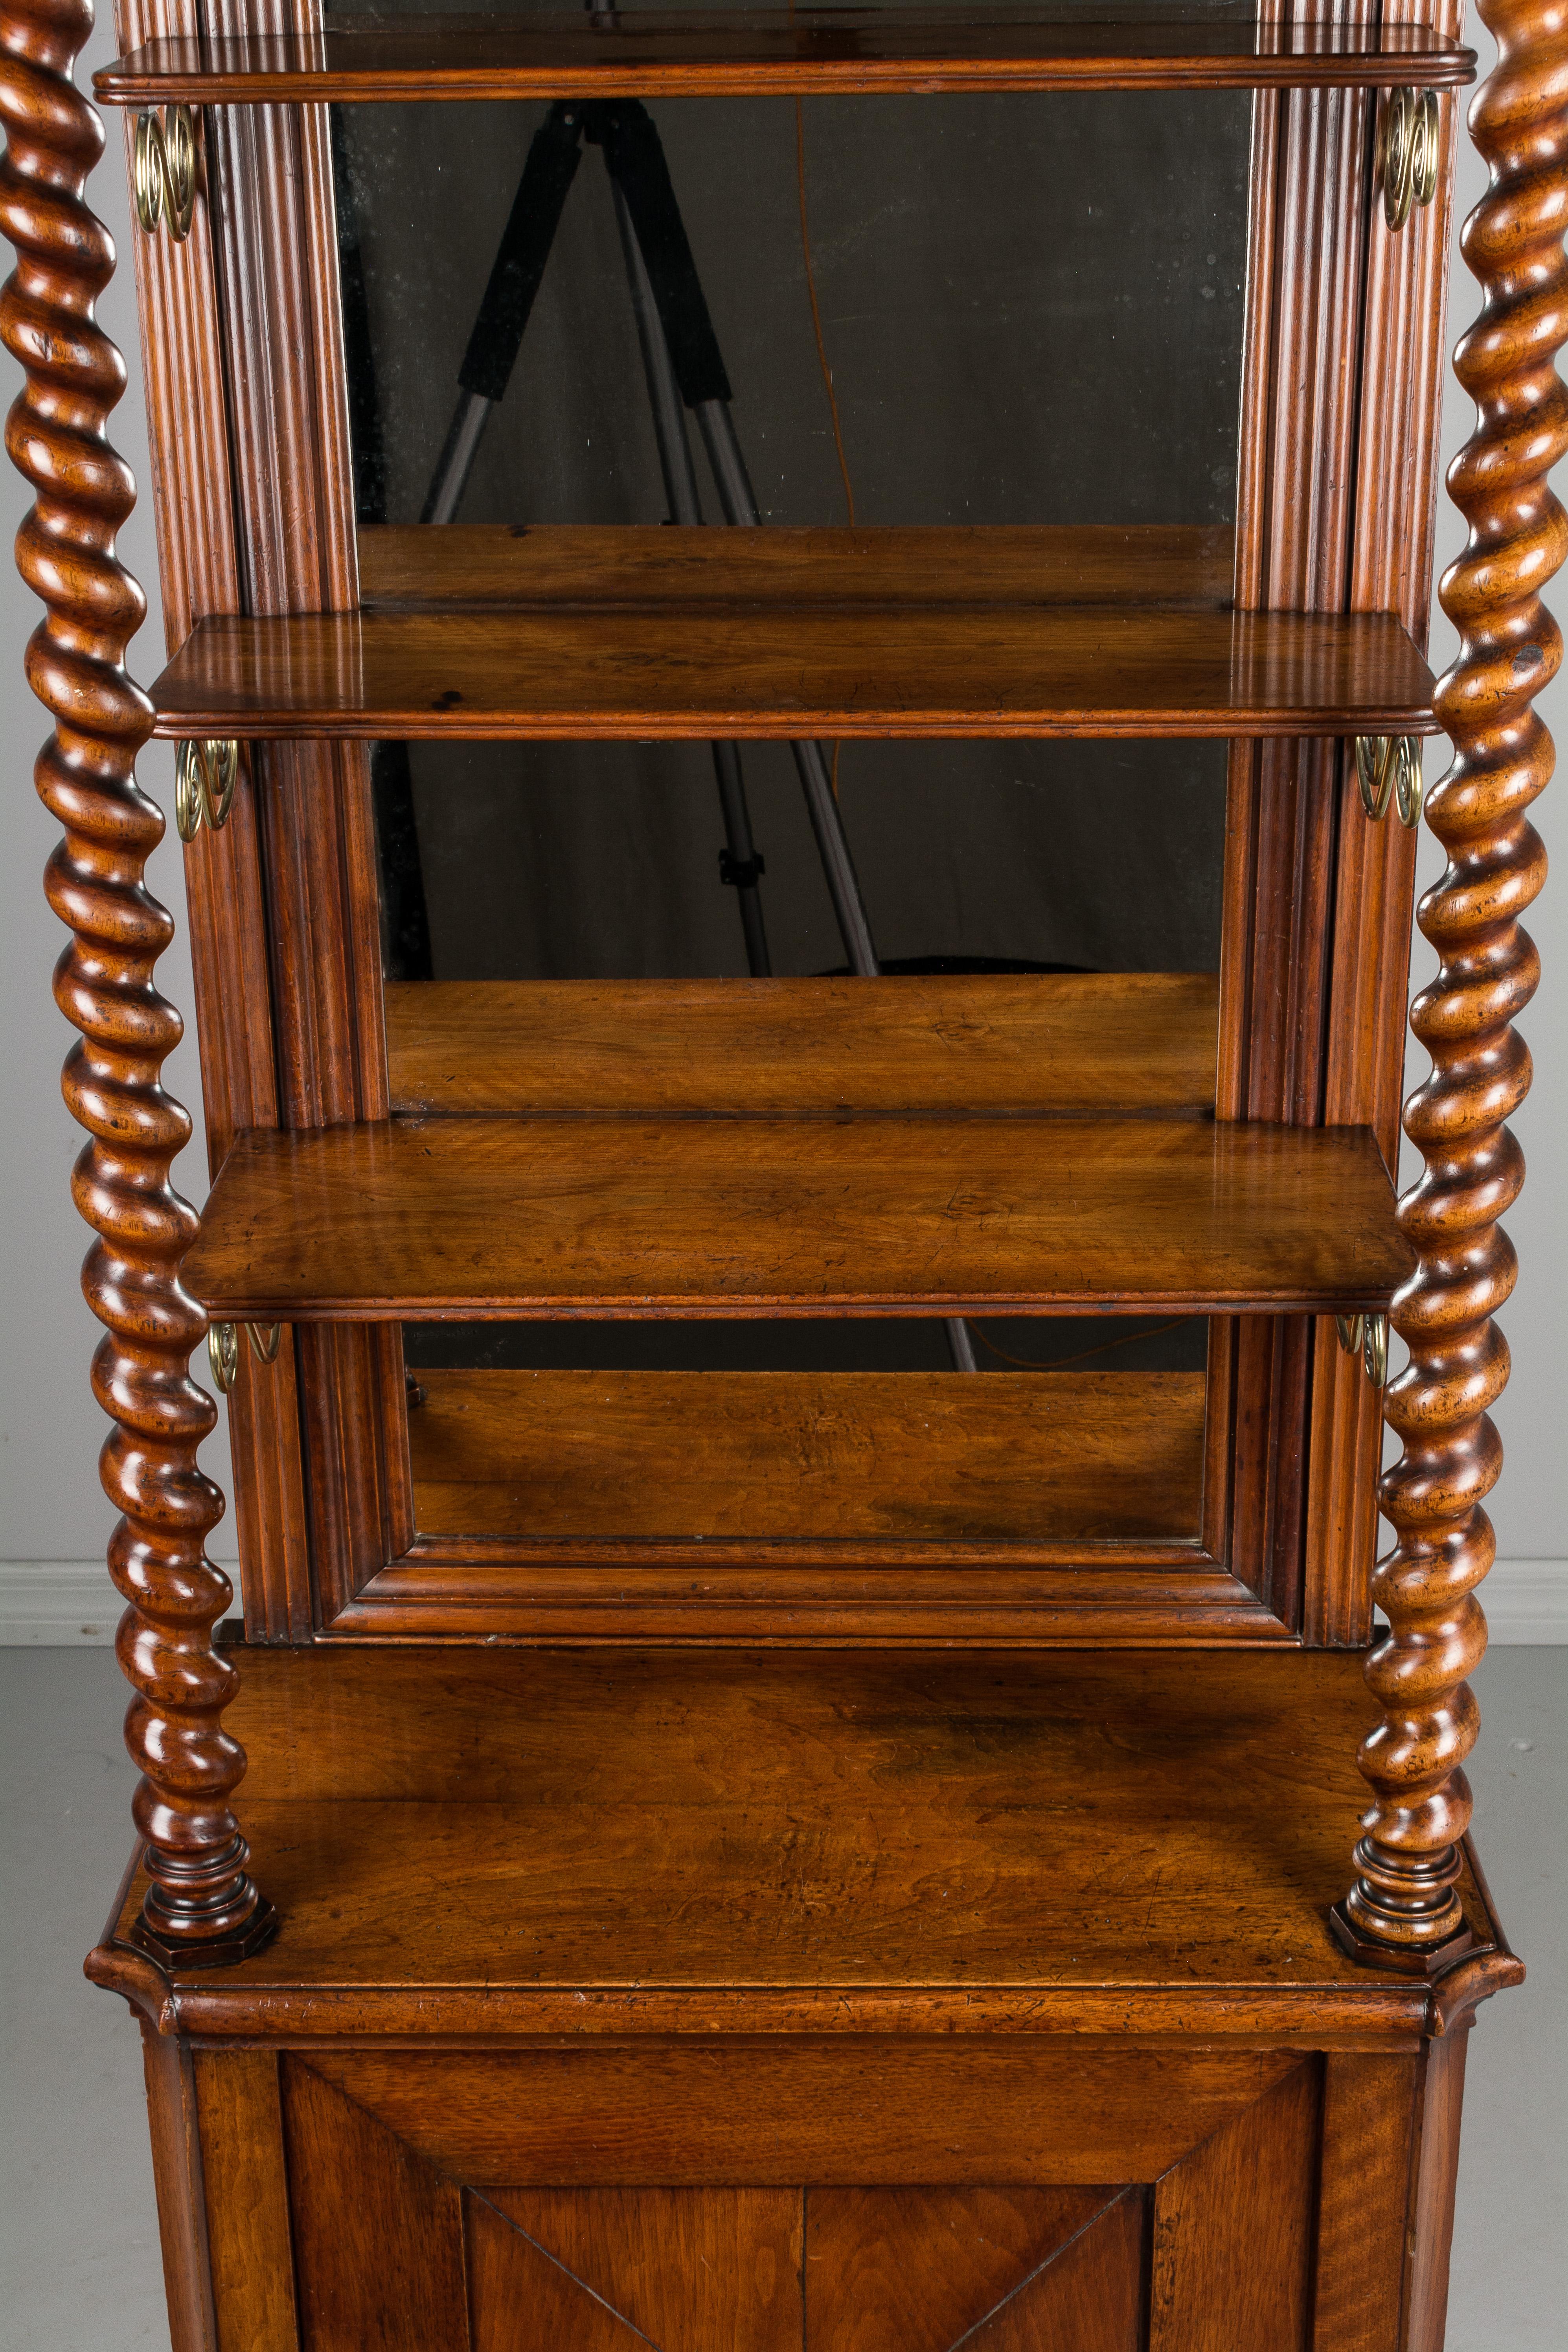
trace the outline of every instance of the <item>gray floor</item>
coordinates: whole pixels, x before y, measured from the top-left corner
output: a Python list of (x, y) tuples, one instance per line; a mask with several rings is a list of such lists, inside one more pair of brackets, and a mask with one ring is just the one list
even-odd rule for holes
[[(96, 1938), (129, 1848), (125, 1813), (132, 1778), (117, 1737), (123, 1700), (110, 1653), (35, 1649), (0, 1652), (4, 1724), (7, 2124), (0, 2198), (7, 2239), (1, 2337), (10, 2352), (165, 2352), (168, 2346), (141, 2090), (138, 2038), (123, 2003), (87, 1985), (80, 1958)], [(1447, 2352), (1556, 2352), (1568, 2289), (1563, 2190), (1565, 1954), (1563, 1827), (1568, 1799), (1563, 1751), (1568, 1649), (1496, 1651), (1476, 1678), (1487, 1724), (1474, 1772), (1481, 1852), (1511, 1937), (1531, 1969), (1526, 1988), (1482, 2009), (1469, 2059)]]

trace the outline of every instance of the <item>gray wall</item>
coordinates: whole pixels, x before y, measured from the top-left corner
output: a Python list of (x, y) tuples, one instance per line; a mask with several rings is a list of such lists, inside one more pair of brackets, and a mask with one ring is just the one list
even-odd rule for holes
[[(66, 1179), (80, 1139), (59, 1099), (57, 1073), (70, 1035), (49, 999), (47, 977), (62, 939), (37, 882), (55, 829), (33, 793), (29, 768), (46, 722), (20, 679), (16, 656), (37, 611), (7, 564), (0, 572), (0, 645), (12, 648), (5, 756), (13, 854), (5, 861), (3, 939), (9, 1008), (4, 1082), (12, 1114), (5, 1126), (5, 1328), (0, 1560), (86, 1560), (100, 1556), (111, 1517), (92, 1467), (104, 1425), (87, 1387), (86, 1369), (98, 1331), (76, 1285), (86, 1236), (71, 1208)], [(1526, 1270), (1506, 1318), (1516, 1375), (1497, 1415), (1511, 1458), (1494, 1506), (1501, 1551), (1512, 1559), (1563, 1557), (1563, 1436), (1552, 1341), (1568, 1318), (1561, 1210), (1568, 1082), (1563, 1043), (1568, 1021), (1568, 929), (1560, 887), (1539, 906), (1531, 928), (1543, 953), (1546, 980), (1524, 1025), (1537, 1058), (1538, 1089), (1517, 1125), (1531, 1167), (1531, 1186), (1509, 1223)], [(191, 1003), (180, 857), (172, 832), (150, 868), (153, 886), (174, 911), (181, 936), (159, 973), (165, 992), (181, 1006)], [(129, 231), (117, 133), (94, 195), (124, 252)], [(139, 380), (117, 413), (115, 440), (142, 478), (147, 469)], [(135, 347), (134, 303), (129, 273), (110, 289), (100, 315), (118, 343)], [(150, 517), (133, 515), (121, 541), (123, 559), (145, 583), (156, 573)], [(187, 1105), (200, 1100), (194, 1046), (188, 1040), (168, 1063), (167, 1083)], [(161, 629), (155, 607), (132, 654), (136, 674), (146, 679), (160, 667)], [(142, 782), (168, 807), (173, 761), (160, 746), (142, 761)], [(1544, 713), (1560, 736), (1568, 727), (1568, 683), (1560, 680), (1543, 699)], [(186, 1191), (200, 1199), (205, 1166), (199, 1139), (176, 1170)], [(1445, 450), (1456, 448), (1468, 426), (1463, 400), (1456, 392), (1446, 412)], [(1456, 263), (1455, 322), (1474, 310), (1472, 281)], [(1457, 517), (1444, 508), (1438, 546), (1446, 561), (1462, 541)], [(213, 1476), (227, 1484), (226, 1448), (221, 1426), (205, 1456)], [(15, 520), (26, 509), (25, 486), (6, 469), (5, 494)], [(1460, 188), (1464, 207), (1479, 194), (1479, 173), (1467, 154)], [(113, 50), (107, 24), (98, 32), (87, 67)], [(1554, 797), (1541, 819), (1549, 843), (1560, 824)], [(1439, 615), (1433, 644), (1445, 658), (1453, 637)], [(1416, 976), (1432, 969), (1431, 950), (1416, 940)], [(218, 1559), (233, 1557), (225, 1527), (212, 1547)], [(1424, 850), (1427, 879), (1439, 864), (1429, 841)]]

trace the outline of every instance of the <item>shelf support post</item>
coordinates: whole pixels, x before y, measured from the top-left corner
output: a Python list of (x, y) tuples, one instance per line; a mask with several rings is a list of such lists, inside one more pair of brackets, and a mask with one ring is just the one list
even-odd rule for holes
[(196, 1464), (216, 1409), (189, 1377), (188, 1360), (206, 1320), (179, 1278), (198, 1216), (172, 1186), (171, 1163), (192, 1132), (189, 1116), (161, 1086), (161, 1069), (184, 1024), (154, 986), (154, 965), (173, 937), (172, 919), (144, 886), (145, 863), (164, 832), (163, 815), (134, 781), (135, 756), (153, 730), (152, 707), (126, 675), (124, 654), (146, 611), (141, 591), (115, 557), (116, 534), (134, 504), (133, 478), (107, 439), (107, 419), (125, 388), (122, 359), (95, 321), (94, 304), (113, 274), (113, 243), (85, 204), (86, 181), (102, 149), (101, 125), (70, 77), (92, 26), (91, 0), (7, 0), (0, 101), (8, 148), (0, 173), (0, 219), (18, 262), (0, 298), (0, 334), (26, 375), (7, 423), (7, 449), (37, 495), (16, 541), (18, 570), (47, 608), (25, 656), (27, 680), (56, 722), (35, 767), (38, 793), (65, 832), (46, 869), (47, 896), (71, 935), (54, 974), (57, 1003), (80, 1034), (62, 1073), (65, 1099), (90, 1138), (74, 1170), (74, 1199), (96, 1236), (83, 1265), (84, 1295), (107, 1330), (92, 1361), (93, 1391), (113, 1424), (100, 1462), (104, 1488), (122, 1513), (109, 1543), (110, 1571), (129, 1606), (118, 1630), (118, 1656), (134, 1692), (126, 1720), (126, 1744), (142, 1773), (132, 1806), (150, 1879), (137, 1937), (165, 1965), (191, 1968), (237, 1959), (258, 1948), (277, 1923), (247, 1874), (248, 1850), (227, 1801), (246, 1769), (243, 1751), (220, 1722), (238, 1681), (211, 1640), (233, 1589), (204, 1550), (224, 1498)]
[(1495, 1538), (1482, 1505), (1499, 1475), (1502, 1449), (1488, 1411), (1507, 1382), (1509, 1350), (1491, 1318), (1514, 1287), (1516, 1256), (1498, 1221), (1520, 1192), (1524, 1161), (1506, 1124), (1531, 1084), (1530, 1054), (1510, 1024), (1537, 986), (1539, 959), (1519, 919), (1543, 885), (1545, 852), (1526, 814), (1552, 772), (1552, 743), (1531, 704), (1560, 667), (1563, 639), (1538, 594), (1568, 554), (1568, 518), (1546, 485), (1568, 445), (1568, 399), (1554, 358), (1568, 334), (1568, 78), (1556, 0), (1479, 0), (1479, 14), (1499, 40), (1499, 62), (1470, 109), (1471, 137), (1489, 167), (1490, 188), (1464, 227), (1463, 252), (1484, 293), (1480, 316), (1456, 350), (1455, 372), (1478, 405), (1477, 428), (1448, 472), (1448, 490), (1468, 522), (1468, 548), (1443, 577), (1440, 601), (1461, 634), (1459, 654), (1436, 688), (1436, 710), (1454, 745), (1453, 765), (1426, 798), (1426, 818), (1448, 855), (1447, 869), (1420, 904), (1419, 926), (1440, 957), (1437, 975), (1414, 1000), (1410, 1024), (1434, 1066), (1405, 1105), (1405, 1129), (1426, 1164), (1398, 1210), (1419, 1265), (1393, 1304), (1393, 1326), (1410, 1349), (1409, 1365), (1388, 1387), (1384, 1412), (1404, 1449), (1380, 1484), (1380, 1505), (1398, 1538), (1372, 1587), (1389, 1630), (1369, 1658), (1366, 1677), (1384, 1711), (1359, 1759), (1373, 1795), (1355, 1853), (1356, 1881), (1332, 1916), (1341, 1943), (1366, 1963), (1420, 1970), (1461, 1950), (1468, 1937), (1457, 1885), (1472, 1801), (1463, 1769), (1479, 1722), (1468, 1677), (1485, 1650), (1485, 1622), (1475, 1593), (1494, 1559)]

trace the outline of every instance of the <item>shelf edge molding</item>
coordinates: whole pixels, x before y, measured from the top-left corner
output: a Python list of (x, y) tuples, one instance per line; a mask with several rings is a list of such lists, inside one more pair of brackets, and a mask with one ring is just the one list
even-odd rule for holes
[(1389, 1623), (1365, 1670), (1384, 1714), (1360, 1751), (1373, 1799), (1355, 1853), (1356, 1880), (1333, 1918), (1345, 1946), (1370, 1964), (1425, 1969), (1462, 1950), (1468, 1935), (1458, 1889), (1472, 1801), (1463, 1767), (1479, 1734), (1479, 1709), (1467, 1678), (1485, 1651), (1487, 1629), (1475, 1592), (1493, 1563), (1496, 1538), (1482, 1503), (1500, 1475), (1501, 1445), (1488, 1411), (1507, 1383), (1510, 1353), (1492, 1318), (1515, 1286), (1516, 1254), (1498, 1222), (1521, 1189), (1524, 1160), (1505, 1122), (1530, 1089), (1531, 1055), (1510, 1024), (1537, 988), (1539, 957), (1518, 920), (1543, 887), (1546, 854), (1527, 814), (1552, 773), (1553, 745), (1532, 704), (1562, 663), (1562, 634), (1539, 595), (1568, 554), (1568, 517), (1548, 486), (1551, 469), (1568, 451), (1568, 397), (1554, 360), (1568, 333), (1568, 270), (1563, 251), (1568, 146), (1560, 11), (1547, 0), (1479, 0), (1479, 13), (1498, 40), (1498, 64), (1470, 109), (1471, 137), (1489, 168), (1489, 189), (1465, 225), (1461, 248), (1483, 292), (1481, 314), (1456, 348), (1455, 373), (1478, 408), (1478, 427), (1448, 471), (1449, 492), (1468, 524), (1468, 544), (1440, 583), (1442, 607), (1461, 634), (1458, 656), (1437, 687), (1437, 712), (1455, 746), (1454, 764), (1426, 796), (1426, 815), (1449, 862), (1419, 907), (1420, 928), (1440, 958), (1437, 974), (1414, 999), (1410, 1027), (1432, 1057), (1431, 1074), (1406, 1102), (1404, 1127), (1426, 1165), (1400, 1202), (1400, 1225), (1417, 1253), (1417, 1271), (1394, 1301), (1393, 1322), (1410, 1360), (1388, 1389), (1384, 1412), (1404, 1449), (1380, 1484), (1380, 1505), (1398, 1540), (1373, 1577), (1373, 1596)]
[(1383, 1311), (1414, 1258), (1394, 1225), (1393, 1188), (1370, 1130), (1154, 1118), (660, 1119), (490, 1117), (420, 1118), (240, 1135), (217, 1175), (185, 1274), (210, 1315), (231, 1321), (560, 1320), (1174, 1312), (1226, 1314)]
[(1217, 740), (1434, 733), (1432, 675), (1399, 621), (1390, 614), (1250, 614), (1220, 608), (1110, 604), (856, 604), (826, 593), (809, 604), (653, 602), (396, 608), (283, 617), (205, 617), (152, 688), (158, 736), (169, 739), (568, 740), (1063, 738)]
[(72, 935), (54, 975), (57, 1003), (80, 1034), (65, 1064), (62, 1091), (89, 1139), (74, 1169), (74, 1200), (96, 1235), (83, 1268), (83, 1292), (107, 1332), (92, 1360), (93, 1393), (113, 1424), (100, 1460), (103, 1486), (122, 1514), (109, 1542), (109, 1570), (128, 1605), (116, 1646), (133, 1693), (125, 1742), (142, 1774), (132, 1807), (147, 1864), (144, 1898), (131, 1933), (163, 1966), (189, 1968), (237, 1960), (260, 1948), (277, 1922), (247, 1873), (248, 1849), (228, 1802), (247, 1759), (221, 1722), (239, 1679), (212, 1641), (233, 1591), (204, 1546), (225, 1505), (196, 1458), (216, 1412), (187, 1371), (205, 1318), (181, 1279), (181, 1262), (197, 1229), (196, 1213), (172, 1186), (171, 1162), (191, 1136), (191, 1118), (161, 1085), (161, 1066), (182, 1035), (181, 1018), (155, 987), (154, 968), (174, 935), (170, 916), (145, 887), (144, 865), (163, 834), (163, 815), (134, 781), (135, 757), (153, 731), (153, 709), (125, 673), (125, 650), (145, 611), (142, 592), (114, 555), (116, 535), (135, 504), (132, 474), (108, 440), (107, 421), (125, 385), (121, 357), (93, 320), (93, 306), (113, 276), (114, 245), (85, 203), (86, 179), (103, 145), (98, 117), (72, 84), (72, 68), (92, 28), (88, 0), (15, 0), (0, 59), (0, 110), (8, 141), (0, 183), (0, 219), (18, 262), (0, 298), (0, 334), (26, 377), (8, 425), (7, 447), (36, 494), (16, 541), (18, 569), (47, 611), (26, 650), (26, 679), (55, 721), (34, 772), (40, 798), (66, 830), (47, 867), (46, 894)]
[(156, 39), (98, 72), (93, 84), (100, 101), (116, 105), (567, 99), (699, 95), (762, 96), (1166, 89), (1458, 88), (1474, 79), (1475, 52), (1422, 26), (1376, 28), (1341, 21), (1282, 26), (1239, 21), (1234, 13), (1192, 5), (1172, 18), (1132, 6), (1104, 22), (1049, 10), (1001, 12), (986, 22), (936, 9), (837, 8), (641, 12), (605, 23), (561, 10), (416, 26), (346, 16), (314, 34)]

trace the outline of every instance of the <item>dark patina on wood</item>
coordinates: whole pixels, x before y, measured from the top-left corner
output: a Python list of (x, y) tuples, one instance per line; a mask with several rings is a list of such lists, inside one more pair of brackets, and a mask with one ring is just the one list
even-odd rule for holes
[(1509, 1350), (1491, 1317), (1512, 1292), (1517, 1259), (1498, 1221), (1521, 1189), (1524, 1161), (1505, 1121), (1528, 1092), (1531, 1063), (1510, 1022), (1535, 992), (1539, 958), (1519, 920), (1544, 883), (1545, 851), (1526, 814), (1552, 772), (1552, 741), (1531, 707), (1562, 662), (1562, 635), (1539, 596), (1568, 552), (1568, 520), (1547, 481), (1568, 446), (1568, 400), (1554, 359), (1568, 332), (1568, 81), (1557, 11), (1537, 0), (1486, 0), (1479, 12), (1499, 40), (1499, 64), (1471, 107), (1471, 134), (1490, 169), (1491, 187), (1465, 226), (1463, 250), (1486, 298), (1480, 317), (1457, 347), (1456, 372), (1479, 405), (1478, 427), (1448, 473), (1450, 493), (1469, 524), (1468, 546), (1441, 582), (1442, 606), (1461, 633), (1460, 654), (1437, 688), (1437, 712), (1455, 746), (1454, 764), (1426, 797), (1426, 816), (1449, 862), (1419, 909), (1420, 929), (1440, 955), (1439, 971), (1412, 1005), (1411, 1030), (1432, 1055), (1432, 1073), (1406, 1104), (1405, 1125), (1426, 1168), (1401, 1202), (1400, 1223), (1420, 1262), (1394, 1305), (1393, 1326), (1410, 1349), (1409, 1367), (1390, 1384), (1385, 1410), (1405, 1450), (1381, 1483), (1380, 1502), (1399, 1539), (1376, 1573), (1373, 1595), (1390, 1627), (1368, 1663), (1368, 1680), (1384, 1712), (1361, 1753), (1373, 1797), (1356, 1851), (1357, 1880), (1334, 1917), (1341, 1937), (1369, 1963), (1417, 1967), (1462, 1945), (1467, 1932), (1456, 1887), (1472, 1802), (1462, 1766), (1476, 1742), (1479, 1713), (1466, 1678), (1485, 1649), (1485, 1622), (1475, 1595), (1496, 1553), (1483, 1502), (1501, 1470), (1501, 1444), (1487, 1412), (1507, 1382)]
[(147, 1847), (148, 1883), (136, 1934), (162, 1957), (209, 1964), (254, 1951), (276, 1923), (246, 1871), (249, 1853), (227, 1800), (245, 1771), (245, 1754), (220, 1722), (237, 1679), (210, 1638), (233, 1597), (227, 1578), (205, 1556), (204, 1540), (223, 1512), (222, 1494), (196, 1465), (216, 1410), (186, 1371), (206, 1320), (179, 1276), (199, 1221), (171, 1183), (171, 1162), (191, 1135), (189, 1117), (161, 1086), (161, 1067), (183, 1027), (153, 977), (174, 927), (142, 879), (164, 819), (134, 781), (135, 755), (152, 733), (152, 707), (125, 674), (124, 652), (146, 609), (140, 590), (114, 556), (115, 536), (135, 500), (132, 477), (107, 440), (107, 421), (125, 385), (122, 361), (92, 318), (113, 268), (112, 242), (84, 203), (85, 181), (103, 144), (97, 117), (70, 84), (71, 67), (91, 27), (91, 9), (78, 0), (30, 0), (7, 8), (0, 93), (8, 149), (0, 177), (0, 220), (17, 251), (17, 268), (0, 298), (0, 332), (27, 377), (7, 422), (7, 449), (37, 493), (17, 541), (18, 568), (47, 608), (26, 652), (27, 681), (56, 719), (35, 771), (39, 794), (66, 832), (47, 869), (48, 900), (73, 934), (56, 971), (56, 1002), (81, 1035), (64, 1066), (65, 1099), (91, 1138), (74, 1171), (74, 1198), (98, 1236), (83, 1266), (83, 1292), (108, 1332), (93, 1360), (93, 1391), (114, 1425), (100, 1459), (104, 1488), (123, 1513), (110, 1544), (109, 1567), (129, 1607), (119, 1632), (119, 1656), (136, 1694), (126, 1719), (127, 1745), (142, 1771), (133, 1813)]

